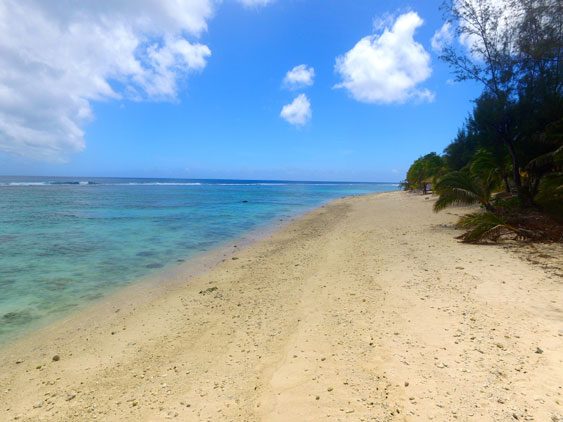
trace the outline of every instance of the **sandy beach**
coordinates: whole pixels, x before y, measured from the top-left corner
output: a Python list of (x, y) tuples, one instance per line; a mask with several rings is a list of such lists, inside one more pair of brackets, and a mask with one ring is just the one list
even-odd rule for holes
[(0, 349), (0, 421), (38, 421), (280, 421), (563, 421), (563, 249), (560, 244), (530, 244), (472, 245), (458, 243), (453, 223), (469, 208), (452, 208), (438, 214), (432, 213), (433, 198), (400, 192), (343, 198), (311, 212), (251, 245), (236, 249), (221, 262), (193, 274), (178, 275), (180, 281), (166, 288), (134, 286), (99, 304)]

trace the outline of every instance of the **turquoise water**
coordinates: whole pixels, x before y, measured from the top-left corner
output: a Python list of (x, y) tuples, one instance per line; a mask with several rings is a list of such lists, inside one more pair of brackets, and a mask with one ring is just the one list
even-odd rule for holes
[(113, 290), (172, 266), (198, 253), (216, 247), (245, 233), (283, 218), (294, 216), (334, 198), (351, 195), (396, 190), (397, 184), (366, 184), (209, 180), (136, 179), (0, 177), (0, 344), (14, 338), (39, 325), (47, 323), (109, 293)]

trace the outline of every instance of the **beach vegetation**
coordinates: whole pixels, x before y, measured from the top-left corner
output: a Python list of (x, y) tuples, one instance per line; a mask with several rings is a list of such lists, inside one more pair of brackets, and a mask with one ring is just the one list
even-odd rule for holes
[(446, 174), (436, 185), (435, 190), (439, 196), (438, 200), (434, 203), (434, 210), (437, 212), (453, 205), (468, 205), (479, 204), (488, 211), (493, 212), (497, 210), (491, 201), (492, 194), (498, 185), (494, 170), (490, 170), (487, 174), (472, 174), (466, 171), (457, 171)]
[(468, 231), (457, 237), (467, 243), (471, 243), (486, 240), (491, 240), (495, 241), (505, 234), (515, 234), (517, 238), (531, 240), (540, 240), (544, 238), (545, 233), (535, 230), (529, 230), (524, 228), (516, 227), (510, 224), (505, 217), (501, 216), (489, 211), (483, 212), (474, 212), (461, 217), (456, 225), (461, 228), (465, 229)]
[(484, 239), (497, 240), (504, 230), (516, 231), (517, 229), (508, 225), (503, 217), (497, 215), (492, 212), (487, 211), (482, 213), (478, 212), (471, 213), (461, 217), (456, 225), (468, 231), (457, 237), (465, 242), (472, 242), (484, 240)]
[(417, 159), (409, 169), (407, 173), (406, 184), (402, 185), (412, 189), (420, 189), (423, 182), (430, 182), (435, 183), (439, 177), (445, 174), (445, 163), (443, 158), (435, 152), (430, 153)]
[(538, 204), (548, 211), (554, 218), (563, 219), (563, 172), (559, 172), (557, 173), (551, 173), (542, 179), (538, 190), (539, 190), (536, 200)]
[(445, 19), (456, 32), (450, 43), (442, 48), (441, 59), (449, 64), (458, 82), (470, 80), (481, 84), (482, 92), (475, 100), (472, 111), (442, 155), (431, 153), (416, 160), (407, 173), (407, 189), (418, 189), (423, 181), (433, 180), (434, 190), (439, 196), (434, 207), (436, 212), (450, 206), (478, 204), (484, 209), (480, 213), (471, 214), (460, 221), (460, 227), (469, 230), (463, 240), (496, 239), (500, 233), (513, 232), (520, 238), (538, 239), (530, 232), (543, 233), (552, 240), (561, 240), (563, 207), (563, 38), (563, 3), (556, 0), (446, 0), (443, 6)]
[(506, 192), (510, 193), (509, 175), (511, 171), (511, 163), (506, 154), (499, 154), (498, 151), (490, 150), (483, 148), (478, 148), (475, 153), (473, 159), (469, 164), (469, 168), (472, 173), (478, 175), (488, 175), (495, 183), (495, 187), (502, 185)]
[(563, 7), (560, 2), (551, 0), (517, 0), (500, 2), (491, 0), (446, 0), (443, 6), (447, 20), (453, 24), (459, 43), (452, 42), (443, 49), (441, 59), (450, 65), (457, 81), (472, 80), (482, 84), (483, 90), (473, 114), (480, 135), (497, 144), (504, 146), (512, 164), (512, 183), (522, 203), (529, 205), (533, 204), (533, 185), (526, 183), (521, 174), (522, 167), (532, 159), (530, 153), (539, 155), (542, 145), (536, 141), (537, 137), (553, 119), (560, 119), (563, 111), (561, 98), (563, 78), (560, 61), (563, 54), (563, 45), (561, 23), (563, 19)]

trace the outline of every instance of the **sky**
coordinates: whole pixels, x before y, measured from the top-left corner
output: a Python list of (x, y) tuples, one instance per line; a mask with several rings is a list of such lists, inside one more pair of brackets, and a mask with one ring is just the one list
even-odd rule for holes
[(437, 58), (444, 43), (456, 42), (439, 9), (441, 1), (323, 0), (116, 0), (107, 3), (95, 0), (0, 0), (0, 175), (205, 178), (396, 182), (403, 179), (412, 161), (431, 151), (441, 152), (457, 134), (481, 89), (472, 82), (455, 83), (448, 65)]

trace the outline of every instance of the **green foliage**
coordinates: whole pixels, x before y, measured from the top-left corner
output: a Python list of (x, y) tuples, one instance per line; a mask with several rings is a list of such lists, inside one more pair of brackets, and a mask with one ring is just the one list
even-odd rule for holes
[(517, 229), (508, 225), (505, 219), (491, 212), (488, 211), (484, 212), (477, 212), (468, 214), (460, 218), (456, 226), (469, 231), (458, 237), (465, 242), (475, 242), (489, 239), (495, 241), (505, 232), (507, 231), (517, 232)]
[(543, 172), (548, 172), (554, 169), (563, 167), (563, 146), (560, 146), (557, 150), (541, 155), (530, 161), (527, 166), (527, 170), (534, 173), (539, 174)]
[(475, 152), (479, 146), (479, 141), (467, 123), (460, 129), (458, 131), (457, 135), (451, 143), (444, 149), (444, 159), (449, 171), (459, 171), (466, 167), (471, 161)]
[(471, 205), (477, 203), (481, 205), (490, 211), (494, 211), (494, 207), (491, 203), (491, 196), (495, 188), (498, 184), (494, 176), (494, 172), (490, 171), (486, 176), (460, 171), (447, 173), (437, 184), (435, 189), (439, 196), (438, 200), (434, 203), (434, 211), (438, 212), (450, 206), (457, 205)]
[[(544, 176), (554, 172), (560, 172), (563, 168), (563, 145), (556, 150), (541, 155), (530, 161), (526, 167), (528, 174), (528, 189), (535, 197), (538, 193)], [(546, 199), (546, 195), (551, 194), (556, 195), (553, 199), (555, 200), (557, 191), (555, 190), (544, 187), (542, 196), (540, 196), (539, 200), (545, 203), (551, 204), (552, 201)], [(547, 182), (547, 187), (551, 186), (556, 178)], [(554, 208), (550, 205), (547, 205), (551, 208)]]
[(506, 199), (499, 196), (495, 196), (491, 201), (495, 208), (505, 210), (503, 211), (510, 214), (515, 212), (521, 208), (521, 202), (517, 196), (512, 196)]
[(399, 182), (399, 188), (406, 191), (409, 190), (409, 184), (407, 180), (406, 180)]
[(507, 233), (511, 233), (515, 234), (517, 238), (531, 240), (544, 240), (547, 234), (538, 230), (531, 230), (519, 227), (515, 227), (507, 222), (506, 218), (489, 211), (477, 212), (465, 215), (458, 221), (457, 226), (469, 231), (457, 237), (465, 242), (472, 243), (485, 240), (497, 241), (500, 236)]
[(438, 155), (434, 151), (416, 160), (410, 167), (407, 173), (407, 182), (410, 189), (416, 189), (421, 187), (421, 183), (429, 180), (435, 181), (444, 171), (444, 159)]
[[(562, 118), (563, 112), (563, 32), (560, 27), (563, 20), (563, 2), (550, 0), (514, 0), (504, 3), (491, 0), (445, 0), (444, 7), (448, 19), (453, 23), (458, 36), (472, 41), (468, 52), (454, 42), (445, 48), (441, 58), (450, 65), (458, 80), (473, 80), (482, 84), (483, 92), (477, 100), (472, 114), (456, 138), (445, 150), (446, 160), (451, 170), (460, 170), (471, 163), (478, 148), (485, 148), (494, 155), (498, 168), (507, 189), (510, 176), (523, 205), (531, 205), (541, 179), (547, 173), (522, 174), (522, 167), (537, 157), (552, 152), (563, 145), (563, 132), (560, 127), (555, 137), (547, 129)], [(507, 6), (510, 10), (509, 14), (519, 19), (505, 20)], [(508, 157), (510, 165), (505, 165)]]
[(506, 154), (499, 154), (483, 148), (479, 148), (475, 153), (472, 161), (470, 162), (469, 167), (472, 174), (480, 175), (481, 177), (485, 177), (490, 174), (495, 180), (499, 186), (503, 183), (505, 184), (505, 189), (508, 193), (510, 189), (508, 182), (508, 178), (511, 171), (511, 162)]
[[(498, 208), (515, 212), (517, 207), (534, 208), (539, 205), (545, 209), (563, 213), (562, 183), (563, 161), (563, 33), (563, 2), (551, 0), (512, 0), (500, 3), (493, 0), (445, 0), (443, 8), (457, 35), (442, 52), (441, 59), (450, 65), (458, 81), (472, 80), (481, 84), (484, 90), (475, 101), (475, 106), (452, 142), (445, 148), (443, 157), (433, 153), (417, 159), (406, 174), (409, 189), (419, 188), (423, 182), (433, 181), (436, 191), (440, 196), (435, 206), (436, 212), (450, 205), (480, 204), (490, 212), (498, 212)], [(502, 189), (518, 194), (518, 200), (503, 201), (491, 199), (492, 192)], [(455, 41), (460, 36), (472, 43), (463, 47)], [(519, 18), (506, 20), (508, 7), (508, 14)]]
[(539, 192), (536, 198), (538, 204), (551, 213), (561, 219), (563, 218), (563, 172), (558, 172), (556, 173), (550, 173), (543, 178), (539, 186)]

